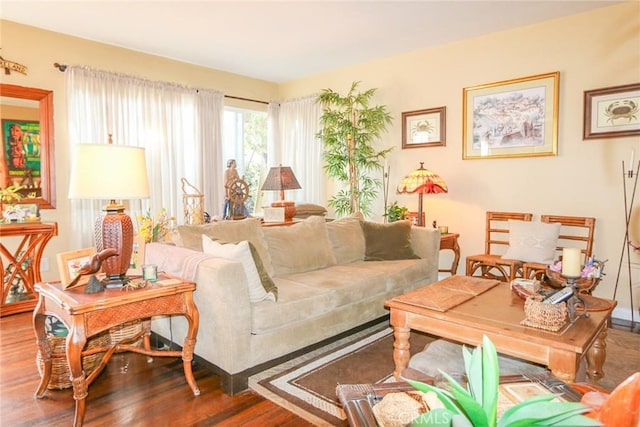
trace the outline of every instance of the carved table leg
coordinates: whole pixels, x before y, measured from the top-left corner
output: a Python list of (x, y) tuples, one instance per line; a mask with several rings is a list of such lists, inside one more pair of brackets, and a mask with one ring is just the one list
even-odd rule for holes
[(47, 339), (45, 331), (45, 327), (44, 302), (42, 297), (40, 297), (33, 315), (33, 325), (37, 343), (39, 349), (43, 367), (43, 371), (41, 380), (33, 397), (39, 398), (43, 398), (50, 380), (52, 367), (52, 350)]
[(394, 375), (395, 379), (400, 381), (403, 371), (407, 368), (410, 357), (410, 330), (407, 326), (406, 312), (392, 308), (390, 310), (390, 322), (394, 331), (394, 344), (393, 357), (395, 366)]
[(200, 395), (200, 391), (195, 381), (192, 370), (192, 363), (196, 340), (197, 333), (199, 325), (199, 313), (193, 301), (191, 293), (185, 295), (187, 309), (185, 315), (188, 322), (188, 329), (187, 336), (184, 341), (182, 355), (185, 377), (195, 396)]
[(74, 427), (82, 426), (84, 419), (86, 404), (86, 398), (88, 394), (88, 386), (85, 373), (82, 366), (82, 352), (87, 340), (84, 329), (83, 318), (74, 318), (67, 338), (66, 345), (67, 360), (70, 370), (71, 381), (73, 386), (74, 398), (76, 402), (75, 408)]
[(603, 367), (606, 357), (606, 347), (607, 325), (606, 322), (602, 330), (598, 335), (594, 343), (588, 350), (586, 354), (587, 372), (586, 370), (587, 375), (592, 381), (597, 382), (601, 380), (604, 376)]
[(410, 335), (410, 329), (402, 327), (394, 326), (394, 346), (393, 357), (395, 365), (394, 376), (396, 380), (400, 380), (402, 372), (407, 368), (410, 357), (410, 345), (409, 341)]

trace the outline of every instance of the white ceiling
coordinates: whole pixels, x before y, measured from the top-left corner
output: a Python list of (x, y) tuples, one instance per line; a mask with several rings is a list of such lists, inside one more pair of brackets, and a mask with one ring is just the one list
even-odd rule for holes
[[(377, 59), (582, 12), (621, 2), (612, 0), (487, 1), (418, 1), (391, 0), (381, 1), (275, 1), (271, 0), (253, 1), (151, 1), (147, 0), (127, 1), (108, 0), (88, 1), (62, 1), (0, 0), (0, 15), (3, 19), (160, 56), (274, 82), (282, 82)], [(58, 62), (64, 63), (65, 59), (62, 51)]]

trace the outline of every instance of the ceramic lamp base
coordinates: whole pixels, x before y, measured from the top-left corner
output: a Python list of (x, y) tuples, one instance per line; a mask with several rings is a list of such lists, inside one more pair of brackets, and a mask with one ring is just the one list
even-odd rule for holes
[(284, 215), (285, 217), (285, 221), (292, 221), (294, 216), (295, 216), (296, 211), (295, 202), (291, 201), (287, 201), (281, 200), (280, 201), (276, 201), (272, 202), (271, 206), (274, 207), (283, 207), (285, 211)]

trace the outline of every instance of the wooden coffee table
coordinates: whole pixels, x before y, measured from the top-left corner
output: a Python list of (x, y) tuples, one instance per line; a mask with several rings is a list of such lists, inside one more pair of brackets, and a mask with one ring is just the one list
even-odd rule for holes
[[(410, 355), (410, 333), (412, 329), (474, 346), (480, 345), (484, 334), (488, 336), (496, 346), (498, 352), (547, 366), (557, 378), (567, 382), (574, 382), (582, 360), (586, 360), (587, 374), (594, 382), (600, 380), (604, 375), (602, 368), (606, 357), (605, 342), (610, 315), (617, 301), (608, 301), (611, 305), (610, 309), (596, 312), (590, 312), (588, 317), (580, 317), (572, 324), (555, 333), (520, 325), (524, 317), (524, 301), (509, 289), (509, 285), (505, 283), (492, 284), (491, 280), (460, 276), (453, 276), (437, 282), (468, 289), (478, 285), (486, 285), (489, 289), (462, 302), (456, 301), (453, 307), (444, 309), (436, 304), (422, 304), (418, 301), (427, 301), (434, 292), (427, 286), (389, 300), (384, 304), (390, 309), (392, 326), (394, 330), (394, 347), (395, 377), (399, 380), (409, 361)], [(457, 298), (439, 298), (440, 302)]]

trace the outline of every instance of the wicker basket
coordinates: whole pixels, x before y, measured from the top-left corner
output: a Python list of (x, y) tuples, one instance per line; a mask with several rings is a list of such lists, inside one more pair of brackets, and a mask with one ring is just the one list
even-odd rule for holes
[(550, 304), (542, 302), (543, 296), (534, 296), (526, 299), (524, 307), (525, 314), (525, 318), (520, 324), (550, 331), (558, 331), (567, 323), (568, 315), (567, 307), (566, 303)]
[[(70, 378), (71, 374), (66, 357), (66, 337), (47, 335), (47, 339), (52, 352), (52, 367), (50, 380), (47, 387), (49, 389), (66, 389), (72, 386)], [(82, 365), (84, 372), (88, 375), (98, 366), (104, 354), (101, 352), (82, 357)], [(86, 350), (110, 345), (111, 341), (108, 333), (103, 333), (89, 339), (85, 347)], [(44, 365), (40, 350), (38, 350), (36, 361), (39, 374), (42, 377), (44, 370)]]
[(138, 320), (134, 320), (111, 328), (108, 332), (110, 337), (111, 344), (116, 344), (126, 340), (130, 340), (137, 335), (140, 335), (140, 337), (132, 343), (129, 344), (134, 345), (140, 345), (142, 338), (141, 334), (143, 329), (142, 321)]

